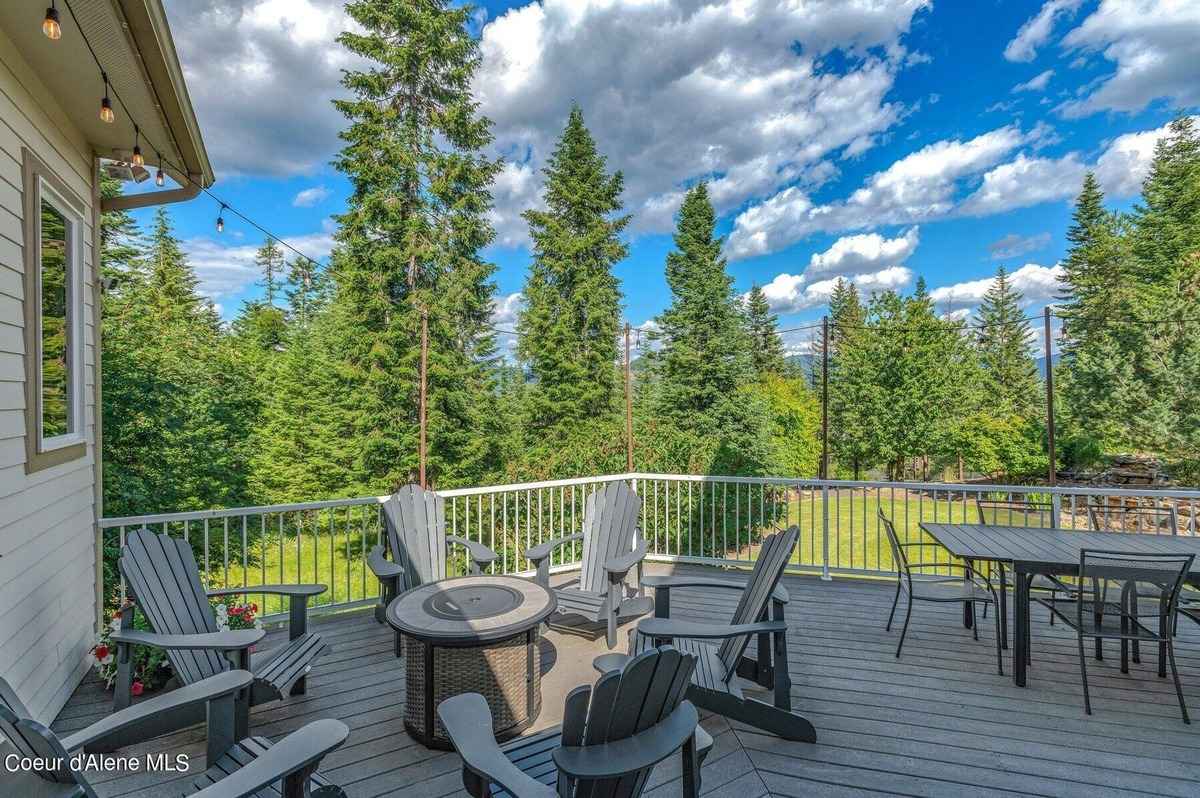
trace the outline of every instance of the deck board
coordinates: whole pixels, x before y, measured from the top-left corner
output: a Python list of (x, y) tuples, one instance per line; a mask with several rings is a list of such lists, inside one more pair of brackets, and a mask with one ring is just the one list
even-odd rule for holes
[[(705, 715), (703, 723), (714, 739), (714, 749), (704, 768), (704, 792), (713, 798), (756, 798), (767, 795), (842, 797), (887, 794), (925, 796), (1190, 796), (1200, 794), (1200, 729), (1182, 724), (1170, 681), (1156, 678), (1157, 652), (1143, 650), (1143, 663), (1120, 675), (1115, 644), (1103, 664), (1089, 660), (1094, 716), (1084, 714), (1074, 636), (1062, 626), (1048, 626), (1044, 610), (1034, 607), (1033, 656), (1028, 689), (995, 672), (993, 620), (979, 618), (980, 640), (974, 642), (957, 606), (917, 605), (902, 660), (893, 658), (897, 633), (883, 630), (894, 588), (886, 581), (786, 576), (793, 705), (814, 723), (820, 740), (814, 745), (786, 742), (717, 716)], [(453, 753), (431, 751), (413, 741), (402, 728), (404, 663), (393, 656), (391, 630), (375, 623), (369, 612), (360, 611), (317, 619), (311, 624), (332, 646), (310, 674), (308, 694), (255, 708), (252, 732), (276, 738), (322, 716), (342, 719), (352, 730), (346, 745), (325, 759), (321, 772), (353, 798), (434, 798), (462, 794), (459, 760)], [(558, 723), (565, 691), (594, 677), (590, 659), (605, 651), (603, 640), (552, 631), (544, 639), (543, 711), (533, 731)], [(144, 772), (94, 775), (99, 795), (153, 797), (179, 793), (191, 777)], [(727, 591), (676, 590), (671, 600), (675, 616), (696, 621), (726, 620), (737, 596)], [(77, 730), (107, 713), (111, 696), (92, 678), (79, 687), (54, 724), (61, 731)], [(1176, 656), (1190, 709), (1200, 715), (1200, 627), (1183, 620)], [(195, 727), (133, 746), (125, 752), (189, 752), (194, 768), (203, 768), (203, 731)], [(679, 763), (669, 759), (652, 774), (647, 795), (666, 798), (680, 793)], [(741, 578), (741, 574), (705, 569), (705, 575)], [(650, 566), (648, 572), (665, 573), (667, 566)], [(1006, 675), (1012, 665), (1005, 651)]]

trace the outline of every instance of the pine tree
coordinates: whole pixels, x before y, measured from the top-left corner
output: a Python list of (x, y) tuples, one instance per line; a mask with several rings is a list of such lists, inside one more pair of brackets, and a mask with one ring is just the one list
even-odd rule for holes
[(539, 438), (549, 429), (612, 413), (618, 393), (617, 362), (621, 304), (620, 286), (611, 269), (629, 252), (619, 237), (631, 218), (621, 214), (622, 173), (607, 174), (605, 161), (584, 123), (582, 109), (573, 105), (564, 130), (544, 170), (546, 211), (530, 210), (525, 212), (534, 246), (534, 260), (524, 288), (525, 305), (518, 322), (520, 357), (527, 363), (534, 382), (530, 392), (530, 429)]
[(991, 288), (985, 293), (978, 312), (979, 324), (976, 346), (983, 371), (983, 386), (989, 398), (989, 403), (995, 411), (1031, 418), (1037, 414), (1039, 406), (1039, 383), (1036, 364), (1030, 353), (1030, 344), (1033, 334), (1028, 321), (1021, 310), (1022, 294), (1013, 287), (1004, 267), (1000, 267)]
[(735, 408), (731, 403), (738, 388), (750, 379), (750, 345), (743, 319), (721, 251), (724, 240), (714, 235), (715, 215), (704, 182), (689, 190), (682, 204), (674, 237), (676, 249), (667, 255), (666, 276), (673, 303), (659, 317), (663, 349), (654, 356), (659, 412), (687, 428), (703, 431), (721, 423)]
[[(829, 404), (830, 449), (839, 464), (849, 466), (854, 477), (859, 479), (862, 468), (872, 466), (879, 456), (876, 443), (875, 420), (872, 416), (878, 404), (876, 394), (878, 387), (874, 382), (869, 350), (866, 344), (865, 311), (854, 283), (838, 278), (829, 305), (829, 345), (830, 349)], [(815, 354), (819, 359), (824, 354), (819, 351)]]
[(255, 263), (259, 268), (263, 276), (262, 286), (266, 292), (266, 304), (272, 308), (275, 304), (275, 297), (278, 284), (277, 277), (282, 274), (284, 263), (284, 256), (282, 251), (269, 236), (255, 254)]
[(751, 289), (746, 299), (746, 322), (750, 340), (752, 368), (757, 375), (782, 374), (785, 370), (784, 350), (778, 331), (777, 316), (771, 312), (770, 305), (761, 287), (755, 284)]
[(340, 134), (345, 144), (335, 163), (353, 185), (347, 212), (340, 216), (331, 276), (336, 285), (331, 311), (349, 397), (356, 479), (363, 489), (385, 490), (411, 479), (417, 469), (418, 378), (421, 317), (427, 315), (429, 328), (429, 476), (439, 485), (478, 481), (494, 464), (494, 443), (489, 435), (487, 408), (492, 389), (490, 375), (495, 345), (487, 325), (494, 291), (491, 276), (495, 268), (478, 254), (495, 236), (487, 217), (491, 206), (490, 185), (499, 165), (481, 153), (491, 139), (490, 121), (478, 114), (470, 83), (479, 63), (478, 42), (467, 31), (471, 10), (443, 0), (353, 0), (345, 8), (363, 31), (342, 33), (338, 41), (367, 65), (344, 73), (343, 84), (352, 98), (334, 102), (351, 124)]

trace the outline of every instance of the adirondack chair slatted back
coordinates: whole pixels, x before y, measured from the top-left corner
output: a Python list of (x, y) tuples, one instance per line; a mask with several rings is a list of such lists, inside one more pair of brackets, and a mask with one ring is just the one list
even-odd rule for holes
[(6, 680), (0, 678), (0, 735), (7, 739), (15, 752), (23, 757), (63, 758), (64, 767), (56, 770), (39, 770), (35, 771), (43, 780), (54, 783), (72, 784), (78, 781), (66, 766), (66, 754), (56, 735), (40, 723), (31, 719), (30, 714)]
[[(212, 606), (206, 594), (190, 544), (143, 528), (128, 535), (119, 563), (121, 572), (140, 609), (154, 631), (159, 634), (204, 634), (218, 631)], [(168, 656), (174, 671), (186, 685), (230, 669), (230, 663), (218, 652), (206, 650), (171, 650)]]
[(633, 549), (636, 530), (642, 501), (625, 480), (617, 480), (603, 485), (586, 498), (582, 532), (584, 536), (579, 586), (581, 590), (589, 592), (604, 592), (609, 588), (603, 565), (613, 558), (627, 553)]
[[(600, 745), (621, 740), (648, 729), (668, 717), (683, 702), (696, 662), (695, 656), (684, 654), (669, 645), (646, 651), (632, 659), (623, 670), (610, 672), (601, 677), (594, 687), (584, 686), (576, 688), (567, 696), (562, 729), (562, 745), (569, 747)], [(577, 798), (635, 798), (641, 794), (652, 768), (614, 779), (573, 781), (560, 776), (559, 795)]]
[(442, 497), (413, 484), (401, 487), (384, 505), (384, 518), (388, 536), (388, 545), (394, 561), (405, 569), (401, 585), (405, 590), (446, 578), (445, 503)]
[[(763, 541), (755, 565), (731, 620), (732, 625), (755, 623), (761, 618), (769, 606), (772, 594), (776, 589), (798, 540), (800, 527), (792, 526), (786, 529), (768, 536)], [(725, 667), (727, 679), (734, 671), (749, 642), (748, 635), (724, 639), (717, 653)]]

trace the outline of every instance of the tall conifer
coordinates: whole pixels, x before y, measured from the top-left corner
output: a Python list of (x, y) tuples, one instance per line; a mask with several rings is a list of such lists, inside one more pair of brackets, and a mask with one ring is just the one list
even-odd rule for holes
[(990, 406), (1028, 419), (1036, 414), (1040, 405), (1039, 384), (1036, 365), (1030, 353), (1032, 330), (1021, 309), (1022, 294), (1014, 288), (1004, 267), (1000, 267), (991, 288), (985, 293), (978, 312), (979, 326), (976, 345), (983, 371), (983, 383)]
[(755, 284), (751, 289), (746, 299), (746, 322), (750, 340), (752, 367), (755, 373), (761, 376), (768, 374), (782, 374), (785, 369), (784, 350), (778, 330), (778, 320), (776, 315), (772, 313), (769, 303), (761, 287)]

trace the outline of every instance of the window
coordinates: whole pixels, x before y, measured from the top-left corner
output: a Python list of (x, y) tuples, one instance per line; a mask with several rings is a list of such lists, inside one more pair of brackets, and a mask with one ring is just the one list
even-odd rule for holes
[(83, 295), (82, 204), (34, 155), (24, 151), (25, 270), (26, 470), (32, 472), (85, 455), (83, 385)]

